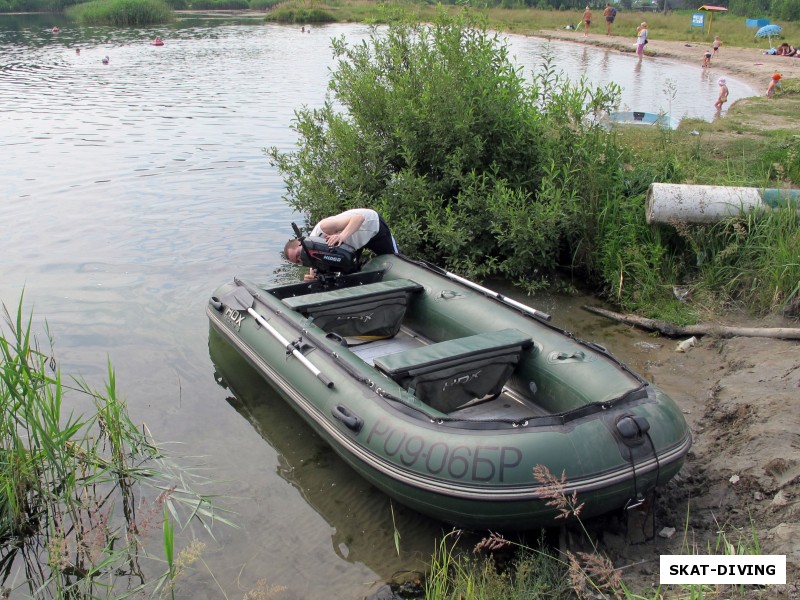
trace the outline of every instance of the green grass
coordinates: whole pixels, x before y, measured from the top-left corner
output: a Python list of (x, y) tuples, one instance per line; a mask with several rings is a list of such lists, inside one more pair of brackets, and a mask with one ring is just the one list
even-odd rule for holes
[[(440, 540), (432, 556), (430, 568), (425, 579), (425, 599), (430, 600), (483, 600), (535, 598), (554, 598), (569, 597), (570, 587), (565, 575), (566, 571), (565, 563), (543, 547), (536, 549), (518, 545), (513, 561), (499, 568), (491, 552), (487, 555), (477, 547), (470, 554), (459, 545), (459, 535), (452, 531)], [(498, 536), (482, 541), (484, 545), (495, 543), (504, 548), (515, 546)]]
[[(629, 41), (635, 37), (638, 25), (643, 21), (647, 21), (651, 36), (656, 39), (679, 41), (696, 44), (711, 43), (717, 34), (722, 38), (723, 49), (729, 46), (762, 48), (767, 49), (767, 39), (758, 40), (754, 38), (755, 31), (746, 27), (744, 18), (735, 15), (723, 14), (714, 15), (711, 33), (703, 29), (691, 26), (691, 16), (695, 10), (673, 11), (668, 14), (625, 10), (618, 12), (612, 35), (621, 38), (620, 43), (630, 45)], [(505, 8), (495, 7), (486, 9), (478, 2), (462, 2), (442, 6), (444, 10), (454, 14), (469, 5), (476, 11), (485, 14), (489, 27), (519, 34), (532, 34), (547, 30), (563, 29), (567, 24), (577, 24), (581, 21), (582, 10), (563, 11), (522, 8)], [(392, 22), (400, 13), (406, 18), (422, 21), (433, 21), (437, 13), (437, 4), (402, 0), (390, 3), (355, 0), (314, 2), (313, 7), (331, 14), (338, 22)], [(783, 32), (782, 38), (791, 41), (800, 39), (800, 22), (782, 22)], [(290, 0), (281, 5), (287, 9), (308, 8), (308, 3), (303, 0)]]
[[(543, 598), (614, 598), (630, 600), (658, 600), (665, 598), (739, 597), (745, 588), (739, 586), (677, 585), (651, 587), (650, 582), (634, 584), (600, 550), (580, 518), (581, 505), (579, 497), (566, 495), (563, 485), (564, 478), (559, 479), (540, 466), (535, 469), (534, 477), (541, 483), (549, 503), (573, 521), (562, 532), (572, 548), (554, 549), (541, 540), (536, 547), (508, 540), (499, 534), (493, 533), (483, 539), (469, 551), (461, 541), (459, 532), (454, 531), (443, 536), (434, 551), (425, 581), (425, 600), (479, 600)], [(761, 555), (761, 546), (754, 527), (739, 530), (727, 523), (718, 523), (716, 537), (699, 542), (693, 539), (688, 508), (679, 553), (691, 555)], [(589, 547), (588, 553), (574, 548)]]

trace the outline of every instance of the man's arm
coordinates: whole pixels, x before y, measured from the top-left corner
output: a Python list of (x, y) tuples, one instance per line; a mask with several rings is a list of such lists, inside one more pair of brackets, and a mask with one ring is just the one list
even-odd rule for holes
[(319, 226), (321, 230), (325, 235), (329, 246), (337, 246), (343, 243), (363, 225), (365, 219), (360, 213), (343, 213), (335, 216), (328, 217), (319, 222)]

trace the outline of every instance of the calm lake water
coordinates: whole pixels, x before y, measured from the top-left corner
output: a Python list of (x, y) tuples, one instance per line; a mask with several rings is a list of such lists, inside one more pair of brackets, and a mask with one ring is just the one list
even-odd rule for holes
[[(26, 308), (48, 322), (61, 368), (101, 387), (108, 357), (116, 367), (118, 390), (127, 398), (133, 421), (146, 423), (157, 440), (178, 442), (165, 448), (184, 465), (200, 465), (213, 483), (203, 491), (220, 495), (219, 503), (234, 511), (240, 529), (217, 527), (212, 541), (199, 528), (181, 535), (182, 545), (195, 533), (209, 544), (203, 555), (214, 576), (201, 566), (181, 584), (180, 597), (211, 598), (240, 598), (260, 580), (286, 588), (278, 598), (358, 598), (394, 573), (422, 568), (444, 527), (395, 505), (393, 521), (388, 499), (361, 481), (326, 448), (280, 399), (223, 351), (217, 358), (237, 375), (239, 399), (219, 385), (210, 355), (205, 305), (213, 288), (236, 275), (263, 281), (282, 265), (279, 253), (295, 216), (282, 198), (284, 185), (263, 154), (264, 147), (292, 148), (296, 139), (289, 127), (296, 107), (322, 105), (332, 61), (329, 40), (340, 35), (356, 42), (370, 33), (363, 25), (331, 25), (303, 34), (296, 28), (218, 18), (185, 18), (165, 27), (126, 30), (77, 26), (56, 16), (0, 16), (0, 183), (2, 258), (0, 262), (0, 299), (13, 313), (24, 288)], [(639, 65), (634, 57), (563, 43), (549, 47), (566, 73), (602, 83), (613, 80), (624, 86), (623, 105), (634, 110), (663, 110), (711, 119), (717, 91), (715, 72), (649, 59)], [(561, 326), (607, 345), (638, 369), (634, 335), (580, 312), (581, 299), (544, 298), (534, 302)], [(512, 51), (528, 71), (540, 63), (545, 42), (531, 38), (511, 37)], [(731, 101), (753, 92), (731, 80)], [(666, 81), (681, 81), (675, 99), (664, 96)], [(400, 556), (394, 551), (394, 526), (402, 535)], [(149, 45), (157, 34), (166, 40), (163, 48)]]

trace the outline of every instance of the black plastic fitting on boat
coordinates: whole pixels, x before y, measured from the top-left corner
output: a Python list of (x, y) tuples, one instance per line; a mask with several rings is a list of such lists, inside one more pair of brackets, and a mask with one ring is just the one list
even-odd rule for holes
[(645, 417), (637, 415), (628, 415), (619, 419), (616, 424), (616, 427), (623, 439), (628, 443), (640, 443), (650, 428), (650, 424)]
[(363, 419), (354, 414), (346, 407), (344, 405), (338, 404), (331, 409), (333, 417), (342, 422), (347, 427), (357, 433), (360, 431), (364, 423)]

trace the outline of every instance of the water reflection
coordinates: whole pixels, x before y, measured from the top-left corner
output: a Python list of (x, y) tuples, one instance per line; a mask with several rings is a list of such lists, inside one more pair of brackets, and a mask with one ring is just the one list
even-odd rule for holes
[[(258, 433), (277, 453), (277, 474), (294, 487), (303, 498), (330, 526), (331, 549), (340, 558), (350, 563), (364, 564), (386, 581), (399, 570), (409, 573), (423, 572), (432, 549), (431, 541), (450, 528), (395, 503), (360, 477), (345, 463), (332, 453), (326, 443), (314, 433), (277, 393), (215, 330), (211, 329), (209, 336), (209, 353), (215, 368), (215, 378), (218, 384), (232, 393), (225, 399)], [(297, 535), (304, 536), (309, 522), (296, 522)], [(401, 536), (400, 555), (396, 553), (394, 538), (395, 527)]]

